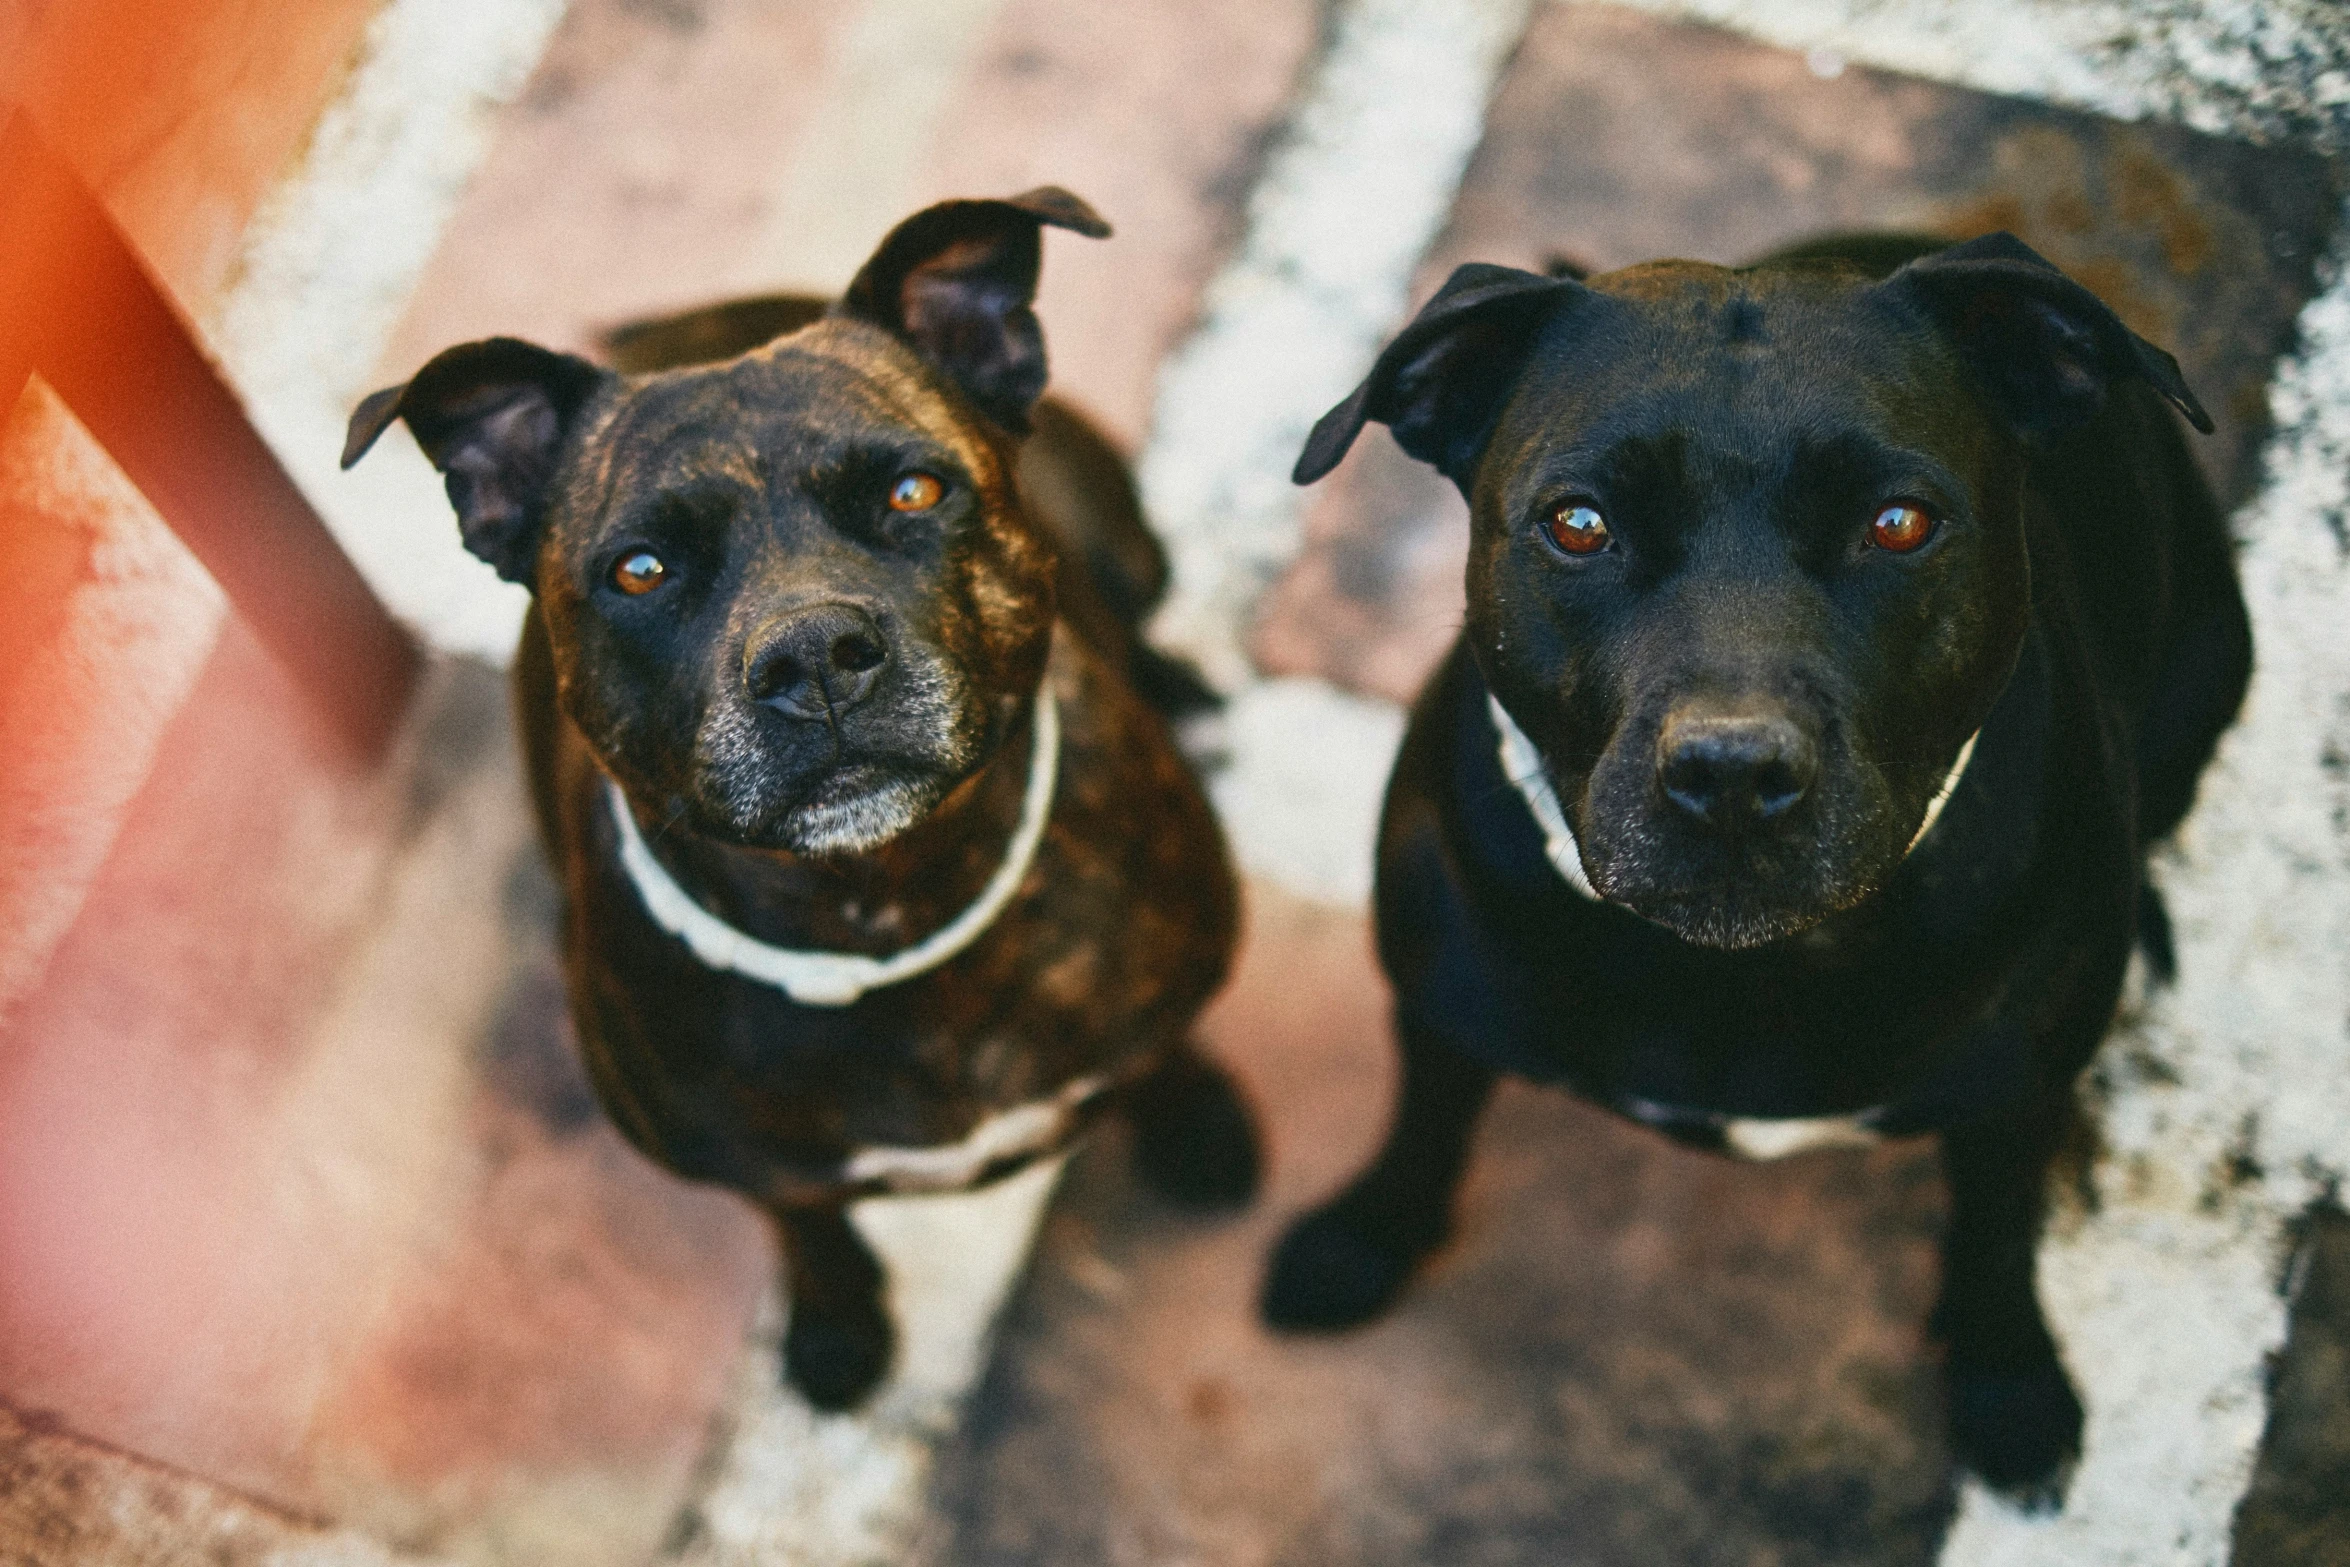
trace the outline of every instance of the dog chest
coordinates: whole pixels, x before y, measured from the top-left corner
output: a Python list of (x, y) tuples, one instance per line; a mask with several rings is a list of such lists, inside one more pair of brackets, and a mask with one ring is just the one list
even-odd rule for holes
[(1097, 1074), (1071, 1080), (1053, 1094), (986, 1115), (956, 1142), (925, 1146), (869, 1145), (855, 1149), (841, 1165), (841, 1179), (848, 1185), (900, 1194), (939, 1193), (960, 1191), (1064, 1145), (1077, 1131), (1087, 1110), (1101, 1097), (1109, 1084)]

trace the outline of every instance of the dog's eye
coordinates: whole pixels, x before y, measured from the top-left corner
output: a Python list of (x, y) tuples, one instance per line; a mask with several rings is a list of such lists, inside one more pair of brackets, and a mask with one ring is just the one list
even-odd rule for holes
[(1555, 508), (1543, 524), (1543, 532), (1552, 544), (1565, 553), (1578, 556), (1592, 555), (1607, 549), (1612, 541), (1611, 533), (1603, 517), (1593, 506), (1581, 501), (1570, 501)]
[(614, 585), (626, 594), (637, 596), (649, 593), (664, 582), (669, 574), (667, 566), (655, 554), (639, 549), (624, 556), (612, 568), (611, 579)]
[(903, 512), (924, 511), (936, 506), (943, 497), (944, 485), (939, 479), (928, 473), (916, 471), (902, 475), (895, 481), (889, 495), (889, 504), (892, 510)]
[(1880, 549), (1894, 553), (1906, 553), (1921, 547), (1932, 535), (1936, 527), (1936, 520), (1920, 508), (1903, 503), (1894, 503), (1881, 509), (1870, 523), (1868, 534), (1870, 543)]

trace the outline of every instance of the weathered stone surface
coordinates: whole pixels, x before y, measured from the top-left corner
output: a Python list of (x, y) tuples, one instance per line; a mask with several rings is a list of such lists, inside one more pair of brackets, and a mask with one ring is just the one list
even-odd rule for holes
[(0, 1401), (0, 1563), (7, 1567), (175, 1567), (198, 1559), (215, 1567), (433, 1567), (425, 1558), (396, 1555), (368, 1537), (338, 1530), (186, 1474), (123, 1453)]

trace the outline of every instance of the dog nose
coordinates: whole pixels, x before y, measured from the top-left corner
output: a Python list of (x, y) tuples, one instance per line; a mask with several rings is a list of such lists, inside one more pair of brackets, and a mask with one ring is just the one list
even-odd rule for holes
[(1814, 780), (1817, 768), (1816, 750), (1804, 730), (1785, 716), (1678, 713), (1668, 717), (1660, 736), (1658, 778), (1664, 793), (1677, 807), (1715, 828), (1730, 829), (1780, 816), (1802, 799)]
[(745, 648), (745, 684), (751, 700), (795, 718), (818, 722), (839, 716), (869, 696), (888, 660), (888, 646), (878, 626), (866, 612), (850, 604), (832, 603), (791, 611), (768, 622)]

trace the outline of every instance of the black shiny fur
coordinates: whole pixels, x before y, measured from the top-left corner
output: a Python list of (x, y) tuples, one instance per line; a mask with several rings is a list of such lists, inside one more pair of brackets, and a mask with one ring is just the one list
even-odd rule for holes
[[(2111, 1021), (2133, 938), (2166, 930), (2143, 870), (2147, 846), (2177, 827), (2249, 677), (2250, 639), (2223, 521), (2164, 402), (2209, 428), (2172, 362), (2024, 246), (2002, 234), (1947, 249), (1886, 237), (1815, 246), (1738, 271), (1669, 261), (1589, 279), (1463, 267), (1315, 433), (1298, 465), (1301, 483), (1330, 469), (1367, 418), (1456, 481), (1473, 509), (1465, 634), (1417, 702), (1390, 786), (1378, 846), (1377, 937), (1395, 989), (1403, 1094), (1384, 1150), (1345, 1192), (1295, 1225), (1276, 1251), (1262, 1302), (1268, 1321), (1292, 1330), (1342, 1328), (1384, 1310), (1449, 1227), (1452, 1189), (1496, 1073), (1560, 1084), (1705, 1146), (1722, 1119), (1866, 1115), (1884, 1133), (1940, 1132), (1953, 1199), (1934, 1332), (1945, 1348), (1951, 1436), (1962, 1461), (2027, 1507), (2058, 1506), (2083, 1415), (2036, 1302), (2033, 1268), (2046, 1166), (2067, 1131), (2074, 1083)], [(1538, 746), (1601, 901), (1570, 890), (1496, 758), (1490, 691)], [(1893, 499), (1916, 501), (1941, 520), (1925, 546), (1903, 553), (1871, 545), (1870, 518)], [(1545, 539), (1543, 521), (1572, 500), (1605, 514), (1612, 547), (1576, 556)], [(1685, 762), (1743, 766), (1741, 810), (1694, 809)], [(1980, 728), (1974, 759), (1936, 828), (1905, 852), (1962, 743)]]

